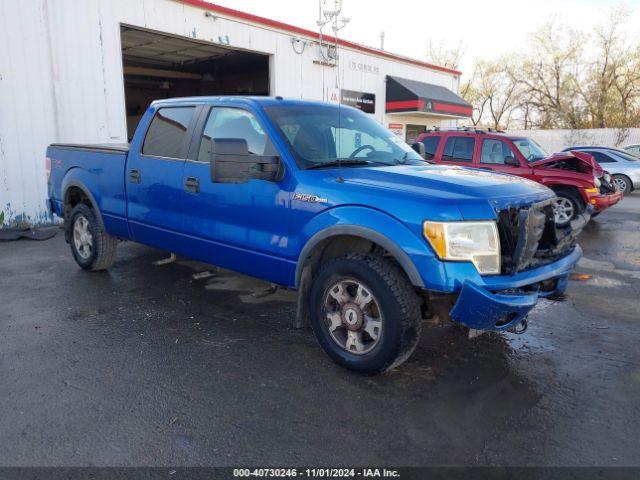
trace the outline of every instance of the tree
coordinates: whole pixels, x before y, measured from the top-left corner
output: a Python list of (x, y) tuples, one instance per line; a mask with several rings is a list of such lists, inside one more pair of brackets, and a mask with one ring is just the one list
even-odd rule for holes
[(514, 82), (508, 73), (509, 59), (505, 57), (494, 61), (481, 60), (476, 63), (470, 80), (466, 82), (461, 90), (462, 97), (474, 106), (472, 121), (473, 125), (485, 125), (495, 129), (506, 129), (510, 127), (510, 123), (517, 103), (518, 93), (518, 84)]
[(584, 106), (574, 100), (578, 97), (578, 80), (581, 74), (583, 53), (582, 46), (584, 39), (581, 33), (554, 21), (544, 25), (531, 35), (531, 51), (520, 64), (513, 65), (509, 72), (513, 82), (520, 85), (527, 102), (526, 106), (530, 120), (535, 115), (534, 125), (540, 128), (582, 128)]
[(456, 70), (459, 69), (460, 64), (465, 52), (464, 44), (461, 42), (454, 48), (447, 48), (443, 40), (437, 43), (431, 40), (428, 44), (427, 49), (427, 57), (430, 62), (437, 65)]

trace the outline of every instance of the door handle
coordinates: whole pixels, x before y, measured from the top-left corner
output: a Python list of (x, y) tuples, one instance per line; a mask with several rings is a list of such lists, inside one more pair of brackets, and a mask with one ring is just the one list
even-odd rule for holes
[(136, 184), (140, 184), (141, 182), (141, 174), (139, 170), (137, 169), (134, 169), (130, 170), (129, 175), (130, 182)]
[(200, 189), (200, 184), (199, 179), (195, 177), (190, 176), (185, 178), (184, 185), (184, 190), (193, 193), (199, 193)]

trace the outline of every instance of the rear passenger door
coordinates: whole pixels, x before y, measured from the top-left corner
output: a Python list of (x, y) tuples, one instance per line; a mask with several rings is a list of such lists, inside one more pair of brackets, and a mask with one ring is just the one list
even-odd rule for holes
[(445, 142), (442, 153), (441, 158), (442, 163), (473, 167), (473, 162), (476, 140), (474, 137), (470, 136), (451, 135), (445, 138)]
[(153, 117), (145, 134), (136, 136), (129, 155), (124, 179), (127, 195), (128, 218), (132, 236), (138, 242), (174, 251), (173, 246), (177, 233), (182, 230), (183, 218), (181, 209), (182, 193), (182, 175), (192, 129), (195, 123), (196, 106), (181, 106), (179, 107), (162, 107), (153, 113)]

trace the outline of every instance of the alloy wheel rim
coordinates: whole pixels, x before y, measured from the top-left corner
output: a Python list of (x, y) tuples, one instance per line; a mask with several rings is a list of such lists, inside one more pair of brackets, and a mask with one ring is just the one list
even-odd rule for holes
[(79, 256), (83, 259), (87, 259), (92, 255), (93, 241), (93, 237), (89, 229), (89, 223), (84, 215), (78, 215), (75, 220), (73, 230), (73, 239), (75, 248)]
[(323, 299), (322, 318), (332, 339), (341, 349), (356, 355), (363, 355), (374, 349), (380, 341), (382, 335), (383, 317), (377, 300), (368, 287), (358, 280), (348, 278), (336, 281), (326, 291)]
[(555, 221), (558, 224), (564, 224), (570, 221), (574, 214), (574, 207), (571, 201), (563, 197), (559, 197), (554, 204), (553, 208)]
[(624, 192), (626, 189), (627, 185), (625, 180), (621, 178), (615, 178), (614, 180), (614, 184), (617, 192)]

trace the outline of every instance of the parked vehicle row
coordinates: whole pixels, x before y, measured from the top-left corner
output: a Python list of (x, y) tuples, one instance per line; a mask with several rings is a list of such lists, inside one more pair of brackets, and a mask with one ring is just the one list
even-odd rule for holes
[(419, 136), (413, 147), (428, 161), (440, 164), (464, 166), (510, 174), (535, 181), (552, 189), (557, 196), (554, 205), (554, 214), (557, 225), (564, 226), (584, 212), (587, 206), (593, 206), (595, 216), (622, 199), (622, 193), (616, 191), (610, 175), (604, 171), (591, 154), (574, 151), (549, 155), (533, 140), (525, 137), (508, 135), (502, 132), (468, 129), (463, 129), (430, 131)]
[(582, 147), (570, 147), (564, 151), (577, 151), (590, 154), (594, 157), (596, 161), (612, 175), (614, 185), (618, 191), (627, 194), (640, 187), (640, 159), (630, 154), (623, 150), (612, 148), (589, 146)]
[(584, 192), (586, 205), (566, 223), (557, 223), (556, 195), (543, 185), (523, 178), (474, 169), (429, 164), (400, 139), (357, 108), (277, 98), (205, 97), (155, 101), (144, 115), (129, 146), (52, 144), (47, 150), (49, 198), (52, 210), (65, 221), (65, 234), (76, 262), (85, 270), (105, 270), (113, 264), (119, 240), (132, 240), (249, 275), (298, 291), (297, 325), (309, 321), (321, 347), (336, 363), (361, 372), (382, 372), (406, 361), (417, 344), (425, 318), (456, 322), (475, 331), (526, 331), (528, 313), (541, 297), (560, 297), (567, 286), (569, 275), (582, 254), (576, 238), (595, 207), (614, 198), (593, 184), (603, 173), (594, 165), (576, 155), (564, 155), (544, 164), (538, 163), (536, 146), (517, 139), (505, 142), (503, 137), (443, 134), (423, 138), (430, 155), (443, 163), (487, 165), (520, 168), (533, 178), (570, 178)]

